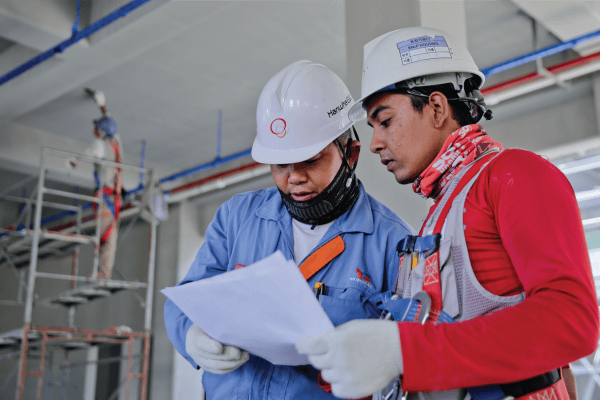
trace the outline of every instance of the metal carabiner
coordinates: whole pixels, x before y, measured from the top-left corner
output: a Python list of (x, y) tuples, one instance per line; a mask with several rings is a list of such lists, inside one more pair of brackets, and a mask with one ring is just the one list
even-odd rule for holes
[[(416, 321), (415, 322), (424, 324), (427, 320), (429, 316), (431, 308), (431, 301), (430, 297), (427, 292), (423, 291), (418, 291), (410, 300), (415, 300), (419, 302), (421, 306), (420, 313)], [(380, 319), (387, 320), (393, 320), (392, 312), (385, 310), (381, 313)], [(391, 300), (396, 300), (400, 298), (398, 294), (394, 294), (391, 298)]]
[(420, 313), (418, 317), (416, 322), (423, 324), (427, 321), (431, 310), (431, 300), (429, 294), (422, 290), (415, 294), (412, 298), (412, 300), (416, 300), (420, 302), (421, 306)]
[(398, 400), (398, 399), (403, 397), (399, 378), (396, 378), (392, 383), (392, 387), (385, 397), (383, 397), (383, 400)]

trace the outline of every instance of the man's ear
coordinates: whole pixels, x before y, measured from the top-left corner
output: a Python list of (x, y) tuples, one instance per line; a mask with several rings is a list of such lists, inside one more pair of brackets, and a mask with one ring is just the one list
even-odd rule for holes
[(356, 164), (359, 154), (361, 148), (361, 144), (358, 140), (353, 140), (351, 144), (349, 152), (350, 154), (347, 155), (348, 159), (348, 162), (350, 166), (354, 166)]
[(429, 95), (429, 104), (433, 110), (433, 126), (436, 128), (441, 129), (445, 123), (452, 119), (452, 113), (450, 105), (445, 95), (437, 91), (435, 91)]

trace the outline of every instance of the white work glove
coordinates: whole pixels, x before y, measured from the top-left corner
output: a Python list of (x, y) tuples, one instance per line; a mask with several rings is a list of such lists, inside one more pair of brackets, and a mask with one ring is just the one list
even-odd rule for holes
[(295, 345), (299, 353), (308, 355), (309, 360), (314, 367), (321, 370), (322, 378), (331, 384), (332, 393), (337, 397), (346, 398), (361, 398), (372, 394), (384, 388), (395, 378), (403, 373), (402, 357), (397, 323), (392, 321), (372, 319), (368, 320), (354, 320), (338, 326), (335, 330), (319, 335), (301, 338)]
[(249, 359), (249, 354), (245, 351), (233, 346), (225, 345), (211, 338), (194, 323), (187, 332), (186, 339), (186, 350), (189, 356), (205, 371), (216, 374), (225, 374), (231, 372), (239, 367)]
[(94, 91), (93, 93), (93, 97), (97, 105), (101, 107), (106, 105), (106, 98), (104, 93), (100, 91)]

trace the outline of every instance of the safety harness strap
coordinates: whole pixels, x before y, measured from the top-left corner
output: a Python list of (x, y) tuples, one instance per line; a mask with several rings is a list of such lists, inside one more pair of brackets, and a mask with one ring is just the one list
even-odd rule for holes
[[(556, 369), (544, 374), (532, 378), (517, 382), (506, 384), (500, 384), (499, 386), (505, 395), (514, 397), (516, 399), (528, 396), (535, 392), (546, 390), (550, 390), (554, 386), (558, 384), (562, 380), (560, 370)], [(557, 400), (562, 398), (557, 396)], [(555, 397), (548, 397), (553, 399)]]
[(515, 397), (515, 400), (536, 400), (540, 399), (563, 400), (569, 400), (570, 398), (564, 380), (562, 378), (550, 386), (536, 391), (525, 394), (519, 397)]
[[(417, 298), (401, 298), (396, 299), (392, 298), (388, 298), (383, 300), (379, 308), (383, 310), (387, 313), (390, 313), (394, 321), (401, 322), (419, 322), (418, 320), (423, 306), (422, 302)], [(454, 322), (454, 320), (450, 315), (443, 311), (441, 311), (438, 323), (446, 322), (447, 323)]]
[[(423, 282), (423, 290), (431, 297), (431, 308), (428, 321), (437, 324), (441, 316), (443, 304), (442, 299), (442, 292), (440, 274), (440, 259), (439, 248), (438, 248), (425, 259), (424, 275)], [(461, 178), (458, 184), (449, 195), (437, 220), (433, 231), (433, 235), (440, 234), (453, 203), (454, 199), (458, 196), (467, 184), (473, 179), (492, 157), (498, 154), (494, 152), (486, 154), (474, 162), (474, 163)], [(427, 221), (422, 225), (425, 226)]]
[[(451, 208), (454, 200), (471, 180), (486, 164), (490, 160), (498, 154), (498, 152), (492, 152), (484, 155), (480, 158), (476, 160), (474, 164), (469, 169), (460, 180), (458, 184), (451, 193), (442, 210), (436, 222), (433, 232), (433, 234), (440, 233)], [(426, 221), (422, 224), (425, 225)]]
[(569, 400), (569, 396), (564, 381), (561, 377), (559, 370), (553, 370), (549, 372), (532, 378), (517, 382), (506, 384), (481, 386), (467, 389), (473, 400), (503, 400), (509, 397), (518, 400), (536, 400), (540, 399), (565, 400)]
[(404, 253), (409, 254), (413, 252), (426, 253), (434, 248), (438, 248), (440, 240), (440, 235), (429, 235), (424, 237), (418, 236), (409, 235), (404, 238), (398, 242), (397, 248), (397, 252), (401, 254)]

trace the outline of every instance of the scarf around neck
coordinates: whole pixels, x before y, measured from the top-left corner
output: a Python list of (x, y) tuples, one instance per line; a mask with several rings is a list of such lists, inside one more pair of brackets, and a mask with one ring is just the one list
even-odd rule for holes
[(503, 148), (502, 144), (494, 141), (489, 137), (483, 127), (477, 124), (473, 124), (464, 126), (450, 134), (444, 143), (441, 150), (430, 165), (423, 171), (413, 184), (413, 191), (421, 195), (426, 198), (432, 198), (437, 202), (445, 193), (451, 181), (463, 168), (467, 166), (483, 153), (489, 150), (496, 149), (500, 152)]

